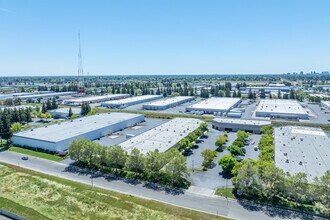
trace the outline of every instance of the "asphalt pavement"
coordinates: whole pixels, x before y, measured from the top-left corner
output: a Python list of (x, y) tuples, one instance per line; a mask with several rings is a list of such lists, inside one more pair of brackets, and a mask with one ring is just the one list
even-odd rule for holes
[(131, 195), (147, 199), (150, 199), (178, 206), (196, 210), (209, 213), (221, 215), (236, 219), (314, 219), (311, 217), (297, 212), (285, 210), (267, 206), (258, 205), (248, 202), (244, 202), (237, 200), (214, 196), (196, 192), (196, 190), (176, 190), (144, 183), (139, 181), (132, 181), (124, 180), (107, 175), (74, 169), (67, 164), (55, 162), (30, 156), (28, 160), (25, 161), (21, 160), (22, 154), (6, 151), (2, 151), (0, 154), (0, 161), (6, 163), (23, 167), (32, 170), (54, 176), (82, 183), (91, 185), (109, 190)]

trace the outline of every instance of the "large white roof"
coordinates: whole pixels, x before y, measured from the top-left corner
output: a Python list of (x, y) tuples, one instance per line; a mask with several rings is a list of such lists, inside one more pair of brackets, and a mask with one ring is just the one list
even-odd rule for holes
[(141, 153), (146, 154), (151, 151), (158, 149), (160, 152), (164, 152), (168, 150), (178, 143), (182, 138), (186, 137), (189, 133), (193, 131), (199, 127), (199, 125), (202, 121), (198, 119), (184, 118), (176, 118), (165, 123), (150, 130), (132, 138), (120, 144), (123, 148), (125, 150), (129, 153), (135, 148), (139, 149)]
[(160, 98), (164, 96), (160, 95), (143, 95), (141, 96), (136, 96), (124, 99), (118, 100), (113, 100), (105, 102), (103, 103), (107, 104), (122, 105), (127, 104), (133, 102), (139, 101), (146, 100), (159, 97)]
[(285, 114), (308, 114), (307, 112), (297, 101), (293, 100), (273, 99), (264, 99), (260, 101), (256, 110), (258, 112), (274, 113), (274, 114), (278, 113)]
[(278, 127), (274, 129), (275, 143), (275, 161), (276, 165), (285, 171), (294, 174), (300, 172), (306, 173), (310, 183), (315, 176), (321, 177), (326, 171), (330, 169), (330, 138), (319, 128), (286, 126), (284, 127)]
[(162, 100), (154, 101), (156, 102), (151, 102), (150, 104), (146, 104), (146, 105), (155, 106), (167, 106), (167, 105), (179, 102), (186, 100), (188, 100), (194, 98), (193, 96), (175, 96), (177, 97), (173, 97)]
[(117, 123), (142, 116), (138, 114), (120, 113), (107, 113), (105, 114), (99, 114), (85, 117), (77, 119), (70, 121), (63, 122), (59, 124), (50, 125), (46, 127), (42, 127), (36, 128), (32, 130), (24, 131), (14, 134), (14, 136), (35, 139), (52, 142), (57, 142), (71, 138), (82, 134), (113, 125)]
[(189, 106), (189, 108), (197, 109), (201, 110), (205, 109), (220, 110), (224, 111), (230, 109), (235, 105), (242, 99), (238, 98), (229, 98), (217, 97), (214, 97), (207, 99), (193, 105)]

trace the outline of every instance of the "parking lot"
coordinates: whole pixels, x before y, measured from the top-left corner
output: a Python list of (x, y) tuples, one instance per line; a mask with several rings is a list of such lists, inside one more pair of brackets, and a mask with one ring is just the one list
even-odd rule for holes
[[(224, 131), (219, 131), (214, 129), (209, 126), (210, 131), (206, 133), (207, 138), (201, 139), (201, 143), (197, 143), (198, 147), (197, 149), (193, 149), (193, 153), (187, 157), (187, 165), (190, 170), (196, 170), (191, 172), (190, 178), (192, 185), (205, 188), (214, 189), (221, 187), (228, 187), (233, 185), (230, 179), (225, 178), (221, 176), (222, 168), (218, 164), (218, 160), (224, 155), (231, 154), (226, 148), (223, 152), (218, 153), (218, 155), (214, 161), (213, 166), (206, 171), (202, 172), (202, 167), (203, 157), (201, 156), (201, 152), (206, 149), (216, 150), (215, 142), (217, 137), (224, 134)], [(261, 135), (255, 134), (251, 134), (249, 138), (251, 139), (251, 144), (245, 147), (246, 149), (246, 155), (242, 158), (247, 158), (258, 159), (259, 151), (255, 151), (253, 147), (259, 143)], [(226, 145), (230, 146), (236, 138), (236, 132), (228, 132), (228, 141)]]

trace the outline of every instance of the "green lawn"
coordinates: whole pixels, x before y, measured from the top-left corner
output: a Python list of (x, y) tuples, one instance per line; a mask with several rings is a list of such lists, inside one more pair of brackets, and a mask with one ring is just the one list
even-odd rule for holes
[(219, 196), (226, 197), (226, 194), (228, 198), (235, 198), (235, 196), (232, 191), (234, 189), (232, 188), (217, 188), (215, 194)]
[(222, 217), (208, 214), (178, 207), (150, 200), (143, 199), (106, 190), (59, 178), (36, 172), (19, 167), (5, 164), (0, 164), (0, 207), (7, 210), (11, 211), (28, 219), (66, 219), (68, 214), (68, 203), (70, 208), (70, 213), (71, 219), (142, 219), (146, 220), (151, 219), (208, 219), (229, 219)]
[(14, 146), (10, 146), (9, 149), (9, 151), (15, 152), (23, 154), (37, 157), (54, 161), (58, 162), (59, 161), (63, 160), (64, 158), (59, 156), (45, 153), (23, 148)]

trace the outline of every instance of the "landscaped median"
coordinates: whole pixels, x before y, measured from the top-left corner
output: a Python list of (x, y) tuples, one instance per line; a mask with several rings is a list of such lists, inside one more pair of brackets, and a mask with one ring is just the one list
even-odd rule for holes
[(7, 149), (10, 151), (27, 155), (37, 157), (44, 159), (50, 160), (58, 162), (64, 159), (64, 157), (58, 156), (60, 155), (46, 153), (44, 152), (34, 150), (25, 148), (19, 147), (12, 145)]
[(174, 206), (151, 200), (147, 200), (102, 189), (52, 176), (46, 175), (19, 167), (5, 164), (0, 164), (0, 208), (5, 209), (30, 220), (37, 219), (66, 219), (70, 215), (70, 219), (170, 219), (227, 219), (227, 218), (204, 213)]

